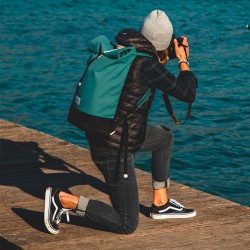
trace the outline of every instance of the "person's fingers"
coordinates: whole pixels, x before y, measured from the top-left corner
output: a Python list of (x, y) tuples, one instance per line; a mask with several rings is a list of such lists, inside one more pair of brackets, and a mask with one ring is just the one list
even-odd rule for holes
[[(174, 38), (175, 51), (176, 55), (179, 60), (187, 60), (189, 56), (190, 52), (189, 54), (189, 49), (187, 39), (187, 37), (182, 36), (182, 43), (184, 46), (180, 46), (179, 48), (178, 43), (179, 42), (175, 39)], [(183, 47), (185, 46), (185, 48)]]
[(187, 37), (183, 36), (180, 37), (183, 39), (183, 42), (187, 42)]
[(176, 39), (174, 39), (174, 42), (175, 48), (178, 47), (178, 43)]
[(188, 46), (188, 44), (187, 37), (183, 36), (181, 37), (182, 39), (182, 44), (186, 46)]
[(176, 39), (174, 39), (175, 52), (178, 59), (179, 57), (179, 50), (178, 43)]

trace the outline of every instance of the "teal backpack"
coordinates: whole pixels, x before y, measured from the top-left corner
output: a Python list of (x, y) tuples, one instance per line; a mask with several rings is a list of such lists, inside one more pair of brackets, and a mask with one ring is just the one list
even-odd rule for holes
[[(115, 124), (116, 112), (124, 84), (131, 65), (137, 55), (152, 57), (149, 55), (144, 53), (140, 53), (136, 51), (135, 47), (125, 47), (116, 49), (114, 44), (113, 44), (104, 36), (100, 36), (90, 41), (89, 51), (93, 53), (88, 61), (86, 69), (76, 88), (75, 94), (70, 109), (68, 117), (69, 122), (80, 129), (87, 132), (97, 132), (106, 135), (112, 134)], [(142, 106), (148, 99), (151, 93), (151, 89), (149, 89), (137, 103), (138, 108)]]

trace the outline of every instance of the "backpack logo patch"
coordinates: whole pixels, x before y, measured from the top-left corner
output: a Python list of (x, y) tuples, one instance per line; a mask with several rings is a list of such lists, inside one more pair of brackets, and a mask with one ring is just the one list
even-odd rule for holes
[(75, 98), (75, 103), (76, 105), (80, 105), (81, 98), (77, 96)]

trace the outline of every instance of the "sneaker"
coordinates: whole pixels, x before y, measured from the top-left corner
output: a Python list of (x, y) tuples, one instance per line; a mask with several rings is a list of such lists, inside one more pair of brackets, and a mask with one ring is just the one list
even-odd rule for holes
[(67, 220), (69, 223), (69, 211), (72, 209), (67, 209), (63, 208), (61, 203), (59, 199), (59, 194), (61, 190), (56, 189), (52, 195), (52, 189), (53, 188), (49, 187), (46, 190), (45, 195), (45, 199), (44, 218), (44, 222), (47, 229), (50, 233), (54, 234), (58, 234), (59, 232), (59, 225), (63, 213), (66, 213)]
[(190, 218), (196, 216), (196, 211), (192, 209), (188, 209), (186, 208), (174, 199), (169, 199), (169, 200), (165, 205), (161, 206), (158, 207), (153, 204), (152, 204), (150, 216), (153, 219), (159, 219), (178, 218)]

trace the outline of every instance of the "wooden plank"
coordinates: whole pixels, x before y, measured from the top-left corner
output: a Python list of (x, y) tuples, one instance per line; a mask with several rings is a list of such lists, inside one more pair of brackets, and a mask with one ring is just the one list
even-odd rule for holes
[(250, 226), (249, 219), (250, 212), (249, 208), (186, 186), (178, 183), (171, 182), (170, 195), (188, 206), (194, 207), (197, 211), (197, 216), (193, 219), (154, 221), (148, 217), (149, 209), (151, 205), (151, 175), (145, 172), (137, 170), (140, 199), (140, 223), (136, 232), (130, 235), (122, 235), (106, 232), (89, 220), (72, 215), (70, 224), (63, 221), (59, 235), (52, 235), (47, 232), (43, 224), (44, 189), (49, 185), (58, 186), (77, 195), (83, 194), (88, 197), (101, 200), (110, 203), (101, 174), (97, 170), (92, 161), (88, 150), (82, 148), (48, 135), (4, 120), (0, 120), (1, 156), (1, 202), (0, 217), (1, 227), (0, 231), (1, 239), (1, 249), (116, 249), (168, 249), (249, 249), (250, 244), (249, 237)]

